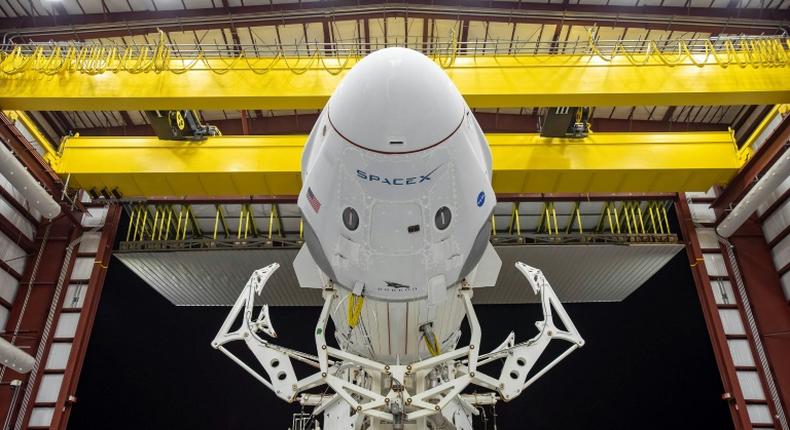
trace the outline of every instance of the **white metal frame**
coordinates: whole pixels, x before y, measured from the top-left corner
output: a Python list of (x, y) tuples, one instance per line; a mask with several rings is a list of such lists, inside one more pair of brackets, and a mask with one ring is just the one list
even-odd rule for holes
[[(253, 273), (211, 345), (224, 353), (282, 399), (290, 402), (297, 401), (307, 406), (314, 406), (313, 415), (319, 414), (343, 400), (358, 417), (355, 428), (360, 428), (363, 416), (389, 423), (411, 422), (441, 414), (448, 420), (459, 414), (467, 416), (469, 425), (455, 421), (457, 428), (471, 428), (471, 415), (478, 413), (474, 406), (492, 403), (499, 399), (510, 401), (572, 352), (583, 345), (584, 341), (541, 271), (518, 261), (515, 266), (527, 279), (536, 295), (540, 295), (543, 314), (543, 319), (535, 323), (540, 332), (530, 340), (516, 344), (513, 332), (497, 349), (485, 354), (479, 354), (481, 330), (472, 302), (473, 287), (463, 282), (455, 291), (463, 300), (471, 333), (470, 344), (429, 358), (406, 364), (387, 364), (353, 354), (327, 345), (325, 335), (330, 310), (340, 296), (330, 282), (323, 289), (324, 304), (314, 332), (317, 356), (278, 346), (260, 337), (258, 333), (276, 337), (268, 312), (268, 305), (263, 305), (257, 317), (253, 319), (254, 300), (279, 265), (275, 263)], [(268, 378), (262, 375), (226, 349), (224, 345), (237, 340), (243, 340), (262, 366)], [(532, 373), (533, 367), (548, 345), (554, 338), (570, 343), (566, 350), (543, 368)], [(296, 379), (291, 358), (318, 368), (316, 372), (302, 379)], [(506, 360), (498, 379), (480, 371), (480, 367), (499, 359)], [(460, 394), (470, 383), (494, 392), (473, 396)], [(304, 391), (325, 384), (335, 392), (330, 395), (309, 394)], [(390, 386), (376, 392), (372, 384), (362, 381), (379, 380), (391, 380)], [(230, 330), (244, 309), (243, 317), (239, 329)], [(355, 374), (370, 375), (369, 379), (353, 377), (350, 369), (360, 370)], [(423, 382), (429, 374), (438, 376), (431, 378), (435, 383), (428, 386)], [(557, 328), (555, 317), (559, 319), (564, 329)], [(415, 387), (411, 394), (407, 387)]]

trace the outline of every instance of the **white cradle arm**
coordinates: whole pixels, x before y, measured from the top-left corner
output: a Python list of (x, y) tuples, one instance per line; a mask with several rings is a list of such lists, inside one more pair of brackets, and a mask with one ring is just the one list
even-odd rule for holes
[[(300, 381), (296, 378), (291, 359), (295, 359), (317, 368), (319, 365), (317, 357), (273, 344), (260, 337), (259, 332), (273, 338), (277, 336), (270, 318), (268, 305), (264, 304), (258, 314), (257, 318), (253, 319), (253, 314), (256, 296), (260, 295), (266, 283), (274, 272), (279, 268), (279, 264), (274, 263), (254, 272), (245, 286), (213, 341), (212, 346), (222, 352), (281, 398), (290, 402), (301, 391), (320, 384), (320, 371)], [(266, 378), (224, 347), (227, 343), (242, 340), (264, 369), (267, 376)], [(241, 325), (235, 330), (231, 330), (242, 312)]]
[[(540, 330), (537, 335), (525, 342), (506, 347), (501, 346), (487, 354), (480, 356), (481, 363), (487, 363), (498, 358), (505, 358), (505, 362), (499, 378), (499, 392), (505, 402), (511, 400), (519, 395), (525, 389), (572, 352), (584, 345), (584, 341), (548, 282), (540, 270), (518, 261), (515, 266), (527, 279), (535, 294), (539, 295), (544, 318), (534, 324)], [(555, 339), (571, 343), (566, 350), (544, 367), (527, 379), (534, 366), (550, 342)], [(558, 328), (554, 321), (555, 316), (559, 319), (564, 329)], [(507, 343), (512, 338), (508, 337)]]
[[(478, 354), (482, 331), (472, 304), (473, 288), (464, 282), (456, 292), (463, 301), (471, 333), (469, 345), (408, 364), (386, 364), (329, 346), (325, 337), (330, 308), (340, 297), (330, 284), (323, 288), (324, 304), (313, 335), (317, 351), (316, 356), (275, 345), (258, 335), (277, 337), (269, 316), (268, 306), (264, 305), (254, 319), (254, 301), (279, 265), (275, 263), (253, 273), (211, 345), (226, 355), (281, 398), (290, 402), (298, 399), (302, 403), (316, 406), (314, 414), (333, 408), (332, 414), (349, 410), (365, 416), (391, 422), (441, 416), (448, 422), (454, 422), (457, 429), (471, 429), (471, 414), (476, 413), (474, 406), (496, 402), (497, 397), (507, 401), (516, 397), (526, 388), (573, 351), (585, 344), (542, 272), (519, 262), (515, 265), (527, 279), (535, 294), (539, 295), (544, 317), (535, 323), (540, 332), (527, 342), (515, 343), (513, 333), (496, 349), (486, 354)], [(452, 370), (435, 385), (419, 392), (409, 392), (407, 381), (438, 368)], [(386, 376), (392, 381), (392, 385), (377, 393), (349, 377), (351, 366), (377, 378)], [(225, 343), (243, 340), (264, 369), (266, 376), (253, 369), (226, 348)], [(529, 376), (542, 353), (553, 339), (569, 342), (569, 347), (546, 366)], [(291, 359), (305, 362), (318, 370), (299, 381), (294, 371)], [(505, 363), (498, 379), (487, 374), (479, 368), (495, 360), (505, 358)], [(495, 392), (471, 397), (461, 394), (470, 383)], [(325, 383), (335, 392), (329, 396), (308, 394), (297, 395)], [(240, 327), (231, 330), (241, 314)], [(354, 418), (355, 425), (361, 424), (361, 418)], [(555, 324), (555, 317), (559, 319), (562, 329)], [(338, 401), (345, 403), (344, 407), (337, 406)]]

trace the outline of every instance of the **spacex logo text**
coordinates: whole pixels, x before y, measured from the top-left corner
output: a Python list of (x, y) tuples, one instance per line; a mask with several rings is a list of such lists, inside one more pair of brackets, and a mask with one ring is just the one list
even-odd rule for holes
[(356, 173), (360, 179), (372, 182), (379, 182), (386, 185), (398, 186), (415, 185), (431, 180), (431, 175), (442, 166), (437, 166), (436, 168), (426, 174), (409, 177), (384, 177), (366, 172), (358, 169)]

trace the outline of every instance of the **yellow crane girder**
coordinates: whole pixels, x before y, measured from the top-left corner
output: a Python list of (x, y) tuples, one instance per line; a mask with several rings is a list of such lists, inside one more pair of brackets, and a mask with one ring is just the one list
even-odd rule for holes
[[(493, 186), (496, 193), (598, 193), (704, 191), (713, 185), (726, 183), (743, 164), (731, 132), (627, 133), (595, 133), (580, 139), (543, 138), (536, 134), (486, 134), (493, 156)], [(283, 136), (227, 136), (213, 137), (201, 142), (159, 140), (155, 137), (68, 137), (62, 144), (59, 157), (49, 157), (54, 170), (72, 185), (86, 189), (117, 191), (126, 197), (263, 195), (290, 196), (298, 194), (301, 187), (300, 164), (305, 135)]]
[[(459, 56), (437, 59), (472, 108), (490, 108), (561, 106), (706, 105), (771, 104), (790, 102), (790, 67), (783, 63), (767, 64), (712, 64), (703, 54), (693, 54), (669, 66), (665, 57), (648, 57), (643, 61), (621, 55), (607, 61), (598, 55), (519, 55)], [(34, 111), (63, 110), (275, 109), (321, 109), (347, 72), (360, 59), (315, 57), (299, 59), (279, 57), (275, 59), (244, 59), (232, 62), (216, 59), (202, 59), (195, 68), (185, 69), (185, 61), (171, 59), (142, 71), (102, 69), (50, 72), (21, 69), (15, 74), (0, 73), (0, 108)], [(702, 67), (695, 62), (710, 62)]]

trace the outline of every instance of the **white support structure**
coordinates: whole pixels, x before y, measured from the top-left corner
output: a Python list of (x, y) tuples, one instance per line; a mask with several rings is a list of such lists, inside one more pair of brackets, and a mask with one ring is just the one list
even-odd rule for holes
[[(494, 404), (498, 400), (511, 400), (573, 351), (583, 345), (584, 341), (541, 271), (519, 262), (515, 265), (527, 279), (535, 294), (540, 295), (543, 314), (543, 319), (535, 323), (540, 333), (525, 342), (516, 343), (513, 332), (499, 347), (488, 353), (480, 354), (481, 328), (472, 305), (473, 287), (464, 281), (454, 291), (463, 302), (471, 334), (469, 345), (455, 348), (431, 357), (407, 363), (384, 363), (330, 346), (326, 343), (326, 329), (331, 310), (338, 305), (341, 295), (329, 281), (323, 287), (324, 304), (314, 332), (317, 356), (311, 355), (278, 346), (263, 338), (259, 334), (276, 337), (268, 312), (268, 305), (263, 305), (257, 317), (253, 317), (254, 300), (279, 265), (275, 263), (253, 273), (211, 345), (228, 356), (283, 400), (313, 407), (313, 419), (323, 412), (323, 429), (395, 429), (426, 428), (429, 421), (435, 427), (471, 430), (473, 416), (478, 413), (475, 407)], [(243, 340), (265, 371), (265, 377), (224, 347), (228, 342)], [(532, 369), (548, 345), (554, 339), (569, 342), (568, 348), (543, 368)], [(292, 365), (292, 358), (317, 368), (316, 372), (302, 379), (297, 378)], [(505, 364), (497, 378), (486, 374), (480, 368), (502, 358)], [(471, 395), (461, 394), (470, 384), (486, 389), (490, 393)], [(332, 394), (317, 394), (305, 392), (320, 385), (325, 385), (332, 390)], [(241, 314), (242, 318), (239, 328), (231, 330)], [(562, 323), (562, 329), (555, 324), (555, 317)]]

